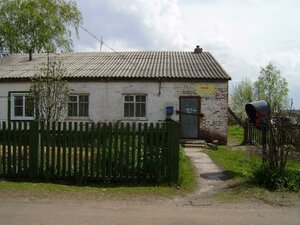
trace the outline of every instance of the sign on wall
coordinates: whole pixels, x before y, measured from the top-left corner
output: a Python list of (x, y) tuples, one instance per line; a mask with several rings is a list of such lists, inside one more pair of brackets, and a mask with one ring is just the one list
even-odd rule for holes
[(215, 86), (213, 85), (197, 85), (196, 88), (196, 93), (200, 95), (201, 94), (207, 94), (211, 95), (215, 94)]

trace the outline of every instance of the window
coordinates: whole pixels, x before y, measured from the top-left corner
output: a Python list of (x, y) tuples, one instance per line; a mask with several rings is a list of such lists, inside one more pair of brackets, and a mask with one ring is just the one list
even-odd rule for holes
[(68, 111), (68, 116), (71, 117), (88, 117), (89, 113), (88, 111), (89, 105), (89, 96), (87, 95), (71, 95), (69, 96)]
[(12, 93), (11, 96), (11, 119), (14, 120), (33, 120), (34, 118), (34, 106), (32, 98), (27, 94), (25, 93)]
[(146, 95), (125, 95), (124, 107), (124, 117), (146, 117)]

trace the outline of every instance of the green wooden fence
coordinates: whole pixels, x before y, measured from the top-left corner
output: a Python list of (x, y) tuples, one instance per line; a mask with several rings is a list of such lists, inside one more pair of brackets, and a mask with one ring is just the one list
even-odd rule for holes
[(156, 124), (126, 123), (127, 124), (68, 122), (48, 123), (46, 124), (35, 121), (29, 122), (2, 122), (0, 126), (0, 177), (5, 178), (27, 178), (40, 179), (49, 181), (54, 180), (75, 180), (80, 183), (90, 181), (162, 181), (177, 182), (178, 178), (179, 162), (179, 125), (173, 122)]

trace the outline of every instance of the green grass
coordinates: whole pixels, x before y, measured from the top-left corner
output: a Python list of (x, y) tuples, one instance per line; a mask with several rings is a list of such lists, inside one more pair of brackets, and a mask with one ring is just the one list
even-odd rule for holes
[(183, 192), (188, 192), (194, 189), (194, 188), (196, 184), (196, 179), (195, 172), (188, 157), (184, 155), (182, 147), (181, 148), (180, 150), (181, 154), (181, 158), (179, 164), (179, 180), (178, 184), (180, 188), (181, 188)]
[(217, 164), (221, 166), (227, 171), (232, 174), (233, 177), (243, 179), (247, 179), (251, 177), (254, 169), (259, 166), (261, 162), (261, 158), (260, 157), (247, 154), (245, 151), (240, 150), (236, 150), (232, 151), (229, 146), (219, 146), (217, 151), (208, 151), (208, 154), (212, 160), (214, 160)]
[(243, 142), (243, 128), (238, 125), (229, 125), (228, 128), (228, 137), (229, 139), (233, 139), (241, 143)]
[[(219, 146), (218, 151), (207, 151), (208, 155), (220, 166), (224, 168), (231, 179), (232, 186), (224, 191), (217, 193), (214, 197), (218, 200), (228, 202), (233, 202), (251, 198), (266, 199), (270, 199), (270, 196), (277, 195), (273, 193), (275, 192), (270, 192), (266, 189), (258, 186), (252, 183), (251, 180), (253, 177), (253, 173), (256, 168), (261, 164), (261, 157), (254, 155), (249, 155), (246, 151), (242, 150), (231, 150), (229, 146)], [(287, 164), (288, 169), (296, 170), (300, 168), (300, 162), (296, 160), (289, 160)]]
[(185, 156), (181, 148), (179, 167), (179, 177), (178, 186), (170, 186), (164, 183), (159, 185), (143, 184), (133, 184), (121, 185), (116, 184), (76, 186), (77, 185), (68, 185), (39, 182), (22, 182), (0, 181), (0, 196), (15, 196), (44, 197), (50, 198), (53, 197), (66, 197), (87, 198), (95, 199), (104, 196), (131, 197), (155, 196), (164, 197), (168, 197), (176, 195), (184, 195), (192, 191), (196, 183), (194, 171), (188, 157)]

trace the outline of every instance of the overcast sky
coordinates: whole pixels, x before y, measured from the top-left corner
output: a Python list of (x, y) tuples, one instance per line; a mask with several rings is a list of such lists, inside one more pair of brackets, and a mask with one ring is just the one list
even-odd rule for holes
[[(103, 41), (117, 51), (139, 50), (192, 51), (196, 45), (200, 45), (204, 50), (212, 53), (230, 75), (232, 78), (231, 85), (235, 84), (245, 77), (255, 81), (259, 74), (260, 68), (271, 62), (275, 63), (289, 83), (290, 96), (294, 101), (294, 106), (300, 110), (300, 0), (294, 0), (77, 0), (79, 10), (82, 12), (84, 22), (83, 26), (99, 38), (103, 36)], [(80, 30), (79, 39), (74, 38), (74, 51), (99, 51), (99, 42), (82, 30)], [(103, 46), (103, 52), (111, 50)]]

